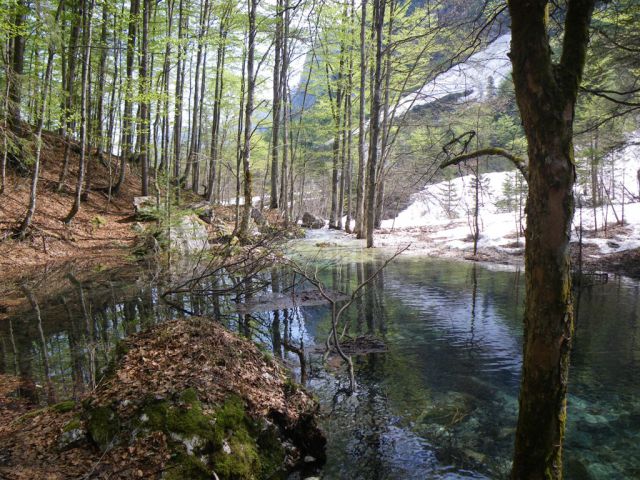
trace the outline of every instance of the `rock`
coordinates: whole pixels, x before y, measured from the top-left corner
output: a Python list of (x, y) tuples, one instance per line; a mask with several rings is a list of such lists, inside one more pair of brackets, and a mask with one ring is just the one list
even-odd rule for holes
[(196, 254), (208, 248), (208, 232), (205, 223), (194, 214), (182, 217), (176, 221), (176, 224), (171, 227), (169, 236), (170, 244), (170, 248), (184, 254)]
[(266, 224), (267, 223), (265, 218), (260, 209), (253, 207), (251, 213), (251, 217), (256, 224), (260, 227)]
[(141, 233), (144, 232), (145, 228), (143, 224), (139, 222), (135, 222), (131, 227), (133, 231), (137, 233)]
[(134, 198), (133, 202), (135, 217), (141, 220), (154, 220), (158, 218), (156, 206), (156, 198), (153, 196), (138, 196)]
[(607, 241), (607, 246), (614, 249), (618, 249), (620, 248), (620, 244), (616, 242), (612, 241)]
[(62, 432), (58, 438), (58, 449), (61, 451), (67, 450), (73, 448), (86, 439), (86, 432), (78, 418), (74, 418), (65, 425)]
[(306, 228), (317, 229), (322, 229), (325, 225), (325, 220), (312, 214), (309, 212), (304, 212), (302, 219), (302, 226)]
[(583, 462), (576, 458), (573, 458), (566, 461), (565, 474), (568, 478), (572, 478), (584, 480), (590, 480), (593, 478), (591, 474)]
[(193, 210), (201, 220), (208, 224), (212, 224), (215, 218), (215, 214), (212, 207), (208, 201), (204, 201), (189, 205), (189, 209)]

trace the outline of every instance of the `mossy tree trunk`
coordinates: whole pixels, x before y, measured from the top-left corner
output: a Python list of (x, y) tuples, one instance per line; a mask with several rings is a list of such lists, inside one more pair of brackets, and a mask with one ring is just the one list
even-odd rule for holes
[(585, 61), (589, 26), (594, 0), (568, 0), (561, 59), (557, 64), (552, 61), (547, 22), (548, 0), (509, 0), (512, 23), (511, 57), (516, 96), (528, 142), (529, 170), (529, 194), (527, 202), (526, 261), (526, 288), (524, 358), (512, 479), (558, 479), (562, 477), (562, 444), (565, 427), (569, 353), (573, 328), (573, 319), (569, 256), (570, 229), (574, 206), (572, 190), (575, 179), (572, 138), (575, 103)]

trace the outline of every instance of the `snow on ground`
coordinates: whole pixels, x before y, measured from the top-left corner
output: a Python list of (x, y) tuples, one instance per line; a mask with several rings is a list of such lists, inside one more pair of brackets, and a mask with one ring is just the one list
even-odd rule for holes
[(508, 77), (511, 71), (511, 64), (507, 55), (510, 48), (511, 33), (507, 33), (498, 37), (485, 49), (473, 55), (465, 62), (451, 68), (423, 86), (420, 90), (402, 98), (398, 105), (397, 114), (403, 113), (407, 110), (417, 106), (427, 104), (451, 94), (460, 94), (464, 96), (465, 101), (481, 98), (486, 93), (490, 77), (493, 78), (494, 86), (498, 87), (503, 80)]
[[(472, 235), (473, 215), (475, 203), (474, 175), (466, 175), (428, 186), (414, 195), (412, 203), (394, 219), (384, 221), (379, 236), (378, 245), (388, 246), (412, 243), (415, 249), (441, 255), (457, 256), (470, 254), (473, 248)], [(585, 208), (577, 208), (574, 217), (573, 241), (577, 241), (579, 227), (582, 222), (584, 244), (596, 247), (600, 255), (640, 248), (640, 202), (638, 172), (640, 168), (640, 144), (635, 144), (640, 137), (637, 133), (630, 139), (631, 144), (605, 159), (602, 180), (611, 202), (596, 209), (590, 208), (590, 186), (576, 185), (576, 205), (584, 204)], [(480, 202), (479, 214), (480, 234), (478, 249), (481, 253), (490, 249), (508, 255), (522, 254), (524, 245), (522, 234), (526, 225), (524, 210), (525, 194), (520, 203), (516, 192), (518, 171), (504, 171), (481, 175), (479, 198)], [(625, 227), (612, 229), (624, 217)], [(601, 228), (606, 223), (609, 228), (606, 236)], [(598, 226), (598, 234), (593, 234), (594, 226)]]

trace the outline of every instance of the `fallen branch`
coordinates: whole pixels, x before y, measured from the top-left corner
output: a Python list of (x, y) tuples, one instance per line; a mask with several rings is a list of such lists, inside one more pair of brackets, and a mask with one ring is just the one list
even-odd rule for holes
[(326, 361), (331, 349), (331, 339), (339, 356), (347, 363), (349, 371), (350, 389), (350, 393), (354, 392), (356, 387), (353, 363), (350, 355), (346, 355), (341, 347), (338, 335), (338, 327), (339, 321), (342, 315), (353, 303), (358, 297), (359, 292), (368, 284), (379, 275), (380, 272), (391, 262), (410, 247), (410, 243), (399, 249), (390, 257), (386, 259), (380, 267), (354, 289), (346, 302), (338, 309), (337, 304), (341, 299), (333, 296), (326, 290), (323, 284), (319, 279), (317, 273), (317, 266), (312, 273), (299, 265), (295, 261), (290, 260), (289, 264), (295, 272), (311, 283), (325, 300), (331, 304), (331, 329), (325, 343), (325, 351), (323, 355), (323, 360)]

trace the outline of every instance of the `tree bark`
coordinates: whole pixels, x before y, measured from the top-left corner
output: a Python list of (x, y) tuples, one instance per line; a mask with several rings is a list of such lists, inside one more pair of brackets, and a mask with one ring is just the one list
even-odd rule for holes
[(384, 20), (385, 3), (384, 0), (374, 0), (374, 15), (375, 39), (376, 46), (372, 109), (370, 123), (371, 135), (368, 170), (367, 175), (366, 235), (367, 245), (367, 249), (374, 246), (373, 234), (375, 223), (376, 172), (378, 157), (378, 141), (380, 133), (380, 120), (382, 80), (381, 75), (382, 53), (382, 39)]
[(529, 171), (525, 260), (526, 270), (525, 333), (522, 378), (512, 474), (512, 479), (560, 479), (562, 475), (562, 447), (566, 418), (566, 396), (571, 338), (573, 333), (573, 315), (569, 258), (569, 239), (574, 206), (572, 189), (575, 179), (575, 165), (572, 139), (575, 103), (585, 61), (590, 21), (594, 0), (569, 0), (560, 63), (554, 64), (551, 58), (547, 20), (548, 0), (510, 0), (509, 5), (512, 21), (511, 57), (516, 97), (528, 143)]
[(175, 91), (174, 114), (174, 130), (173, 135), (174, 157), (174, 167), (173, 174), (174, 180), (178, 183), (176, 186), (176, 194), (178, 197), (180, 188), (179, 184), (181, 165), (181, 161), (180, 157), (181, 153), (182, 133), (182, 117), (184, 86), (185, 77), (186, 53), (186, 45), (182, 43), (185, 34), (188, 27), (188, 17), (184, 12), (184, 0), (179, 0), (178, 38), (180, 43), (178, 51), (178, 56)]
[[(33, 217), (36, 209), (37, 193), (37, 189), (39, 177), (42, 142), (42, 134), (47, 103), (47, 99), (48, 87), (51, 81), (55, 51), (55, 46), (53, 42), (48, 46), (48, 54), (45, 75), (43, 82), (42, 96), (41, 100), (40, 109), (37, 119), (36, 142), (36, 148), (28, 208), (24, 218), (17, 230), (16, 236), (20, 239), (24, 239), (32, 222)], [(56, 11), (55, 24), (57, 24), (61, 14), (64, 0), (61, 0)]]
[(22, 76), (24, 72), (24, 59), (26, 38), (24, 34), (23, 27), (28, 9), (24, 0), (16, 0), (13, 27), (16, 33), (12, 40), (11, 76), (7, 80), (9, 83), (9, 115), (11, 127), (14, 131), (19, 132), (21, 124)]
[(73, 206), (64, 220), (64, 224), (70, 224), (80, 208), (82, 189), (85, 171), (87, 150), (88, 104), (88, 94), (91, 46), (92, 17), (94, 4), (94, 0), (84, 0), (83, 5), (83, 42), (82, 69), (81, 96), (81, 118), (80, 133), (81, 149), (79, 169), (76, 186)]
[(141, 181), (141, 194), (146, 197), (149, 193), (149, 149), (150, 127), (150, 103), (149, 96), (151, 79), (149, 73), (149, 22), (151, 6), (151, 0), (143, 0), (142, 25), (141, 54), (139, 74), (140, 78), (140, 85), (139, 90), (141, 98), (139, 119), (140, 125), (140, 139), (139, 143), (140, 147)]
[(133, 120), (133, 74), (135, 55), (135, 48), (137, 32), (137, 24), (140, 5), (140, 0), (131, 0), (128, 28), (127, 40), (126, 63), (125, 95), (124, 104), (124, 110), (122, 122), (122, 130), (121, 159), (118, 179), (112, 190), (114, 194), (118, 194), (126, 177), (126, 166), (131, 156), (133, 139), (133, 130), (135, 127)]
[(276, 24), (274, 48), (275, 48), (275, 56), (273, 74), (273, 93), (272, 116), (271, 163), (270, 188), (270, 200), (269, 205), (270, 209), (278, 209), (278, 179), (279, 173), (278, 160), (279, 152), (278, 148), (279, 140), (279, 133), (282, 90), (282, 83), (280, 78), (281, 70), (282, 37), (283, 19), (283, 0), (277, 0), (276, 5)]
[(211, 139), (210, 158), (209, 175), (207, 187), (207, 201), (211, 202), (214, 198), (214, 187), (216, 180), (216, 172), (218, 160), (219, 137), (221, 118), (221, 109), (222, 95), (224, 87), (224, 80), (223, 76), (224, 72), (226, 51), (227, 25), (230, 13), (229, 9), (226, 9), (220, 21), (216, 65), (216, 76), (214, 90), (214, 100)]
[(75, 107), (74, 94), (78, 49), (78, 40), (80, 33), (81, 22), (80, 3), (78, 1), (73, 10), (73, 14), (72, 27), (70, 32), (67, 74), (63, 80), (65, 84), (65, 96), (62, 104), (62, 108), (65, 126), (64, 134), (65, 138), (65, 148), (63, 156), (63, 164), (58, 181), (57, 190), (62, 191), (67, 175), (70, 156), (70, 146), (72, 133), (75, 129), (75, 122), (73, 119), (73, 110)]
[(358, 150), (358, 167), (356, 189), (356, 233), (358, 238), (363, 238), (364, 230), (364, 215), (365, 167), (366, 160), (365, 157), (366, 132), (365, 124), (366, 88), (366, 78), (367, 74), (366, 69), (367, 64), (366, 45), (366, 12), (367, 0), (362, 0), (361, 9), (360, 38), (360, 78), (359, 97)]
[(256, 18), (257, 0), (248, 0), (248, 18), (249, 22), (248, 35), (247, 66), (247, 84), (244, 127), (244, 139), (242, 153), (242, 157), (244, 184), (244, 202), (242, 215), (239, 227), (238, 236), (245, 239), (248, 236), (252, 205), (252, 178), (250, 166), (251, 141), (252, 131), (252, 117), (254, 102), (255, 81), (254, 64), (256, 29)]

